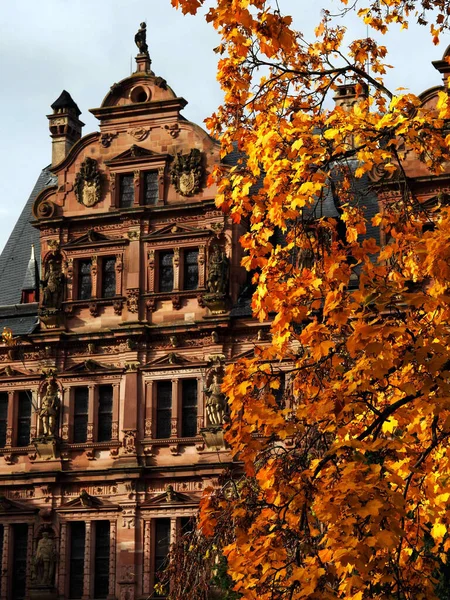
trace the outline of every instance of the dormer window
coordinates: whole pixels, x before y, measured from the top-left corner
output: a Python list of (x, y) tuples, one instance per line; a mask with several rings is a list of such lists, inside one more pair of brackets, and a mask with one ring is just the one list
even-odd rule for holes
[(134, 204), (135, 191), (134, 188), (134, 178), (133, 174), (124, 174), (120, 176), (119, 207), (122, 208), (131, 208)]

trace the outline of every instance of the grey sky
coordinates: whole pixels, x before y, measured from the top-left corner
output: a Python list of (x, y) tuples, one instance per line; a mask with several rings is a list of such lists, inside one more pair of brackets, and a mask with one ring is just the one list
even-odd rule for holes
[[(86, 123), (84, 135), (98, 128), (96, 119), (88, 112), (89, 108), (98, 107), (112, 84), (130, 74), (130, 60), (137, 52), (133, 39), (141, 20), (148, 22), (148, 41), (154, 72), (166, 79), (176, 93), (190, 101), (183, 113), (187, 118), (200, 124), (221, 102), (221, 93), (215, 78), (217, 56), (211, 51), (218, 43), (218, 38), (210, 25), (202, 18), (185, 16), (171, 7), (170, 0), (14, 0), (0, 0), (0, 138), (0, 250), (4, 245), (18, 216), (32, 189), (41, 169), (50, 163), (51, 146), (46, 115), (51, 112), (50, 105), (64, 89), (68, 90), (82, 111), (81, 119)], [(450, 39), (444, 39), (438, 47), (432, 45), (428, 28), (414, 26), (405, 32), (394, 31), (383, 38), (390, 51), (389, 62), (396, 67), (386, 79), (391, 87), (408, 87), (414, 94), (441, 83), (440, 75), (429, 62), (441, 57)], [(323, 3), (318, 0), (278, 0), (284, 14), (292, 14), (297, 28), (311, 38)], [(347, 23), (349, 30), (348, 37), (365, 37), (365, 27), (353, 15)]]

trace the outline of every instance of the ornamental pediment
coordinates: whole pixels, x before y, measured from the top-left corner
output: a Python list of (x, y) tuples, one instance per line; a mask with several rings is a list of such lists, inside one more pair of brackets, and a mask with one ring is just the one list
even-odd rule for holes
[(159, 161), (163, 161), (167, 160), (168, 156), (167, 154), (160, 154), (137, 145), (132, 145), (129, 149), (123, 152), (105, 163), (106, 165), (111, 166), (115, 166), (128, 163), (132, 163), (141, 161), (146, 159), (149, 160)]
[(159, 494), (141, 505), (141, 508), (147, 508), (159, 506), (163, 506), (181, 504), (197, 504), (196, 500), (185, 494), (175, 491), (171, 485), (168, 485), (164, 493)]
[(174, 223), (166, 225), (150, 233), (143, 238), (149, 240), (164, 238), (179, 238), (197, 236), (210, 236), (210, 230), (193, 227), (183, 224), (179, 224), (174, 222)]
[(6, 514), (23, 513), (27, 512), (30, 513), (37, 512), (38, 509), (34, 507), (26, 506), (11, 500), (4, 495), (0, 495), (0, 514)]
[(108, 237), (101, 233), (91, 229), (86, 233), (77, 238), (71, 240), (62, 247), (65, 249), (98, 246), (104, 246), (122, 244), (128, 243), (126, 239), (120, 238), (114, 238)]
[(176, 365), (178, 366), (191, 364), (189, 360), (177, 353), (171, 352), (148, 363), (142, 368), (165, 366), (163, 367)]
[(103, 371), (110, 370), (115, 367), (108, 365), (100, 363), (92, 359), (88, 359), (71, 367), (66, 369), (66, 373), (90, 373), (98, 371)]
[(11, 378), (15, 377), (28, 376), (31, 374), (30, 372), (22, 371), (16, 369), (10, 366), (6, 366), (6, 367), (0, 369), (0, 378), (6, 377)]
[(114, 510), (120, 510), (119, 506), (108, 501), (89, 494), (83, 489), (79, 496), (61, 505), (56, 511), (61, 512), (81, 511), (98, 510), (109, 511)]

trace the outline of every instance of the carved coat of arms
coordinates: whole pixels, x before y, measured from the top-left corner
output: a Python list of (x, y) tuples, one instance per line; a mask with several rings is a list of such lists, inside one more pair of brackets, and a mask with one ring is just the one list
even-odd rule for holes
[(101, 195), (101, 177), (96, 160), (89, 157), (87, 157), (82, 164), (80, 170), (76, 176), (74, 187), (75, 194), (79, 202), (87, 207), (93, 206), (100, 201)]
[(183, 155), (179, 153), (176, 154), (170, 171), (172, 183), (180, 194), (184, 196), (191, 196), (195, 194), (200, 190), (204, 171), (202, 163), (202, 154), (200, 150), (193, 148), (189, 154)]

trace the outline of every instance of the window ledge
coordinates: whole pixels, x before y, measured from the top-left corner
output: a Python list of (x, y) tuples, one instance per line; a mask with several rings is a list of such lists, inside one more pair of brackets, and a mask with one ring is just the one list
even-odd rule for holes
[(126, 298), (123, 296), (117, 295), (109, 298), (93, 298), (89, 299), (65, 301), (63, 304), (64, 313), (70, 315), (77, 309), (88, 307), (92, 316), (97, 316), (101, 307), (106, 306), (114, 306), (114, 311), (117, 315), (121, 315)]
[(146, 306), (150, 313), (156, 311), (156, 303), (159, 301), (171, 300), (174, 309), (179, 310), (182, 304), (182, 300), (186, 299), (197, 298), (200, 307), (204, 307), (203, 296), (206, 292), (206, 288), (198, 288), (194, 290), (174, 290), (170, 292), (148, 292), (142, 295), (146, 300)]

